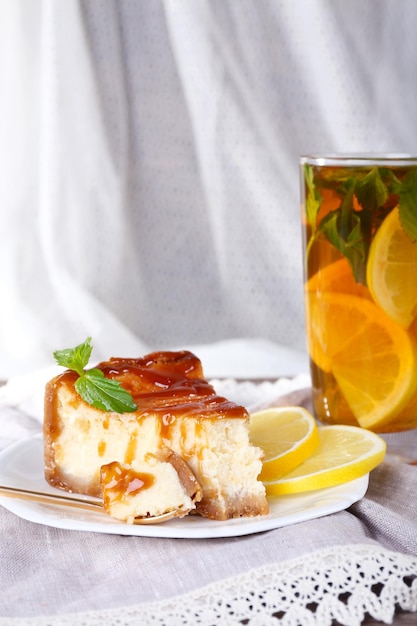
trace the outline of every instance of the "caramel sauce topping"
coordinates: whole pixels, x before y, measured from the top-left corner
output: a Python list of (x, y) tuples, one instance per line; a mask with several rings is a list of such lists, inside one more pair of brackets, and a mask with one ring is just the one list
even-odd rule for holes
[[(132, 396), (138, 407), (136, 412), (127, 415), (144, 416), (158, 414), (161, 418), (161, 436), (178, 417), (207, 418), (247, 418), (248, 414), (244, 407), (217, 395), (213, 387), (204, 377), (200, 360), (192, 353), (188, 351), (168, 352), (153, 352), (143, 358), (113, 358), (96, 366), (103, 371), (106, 377), (118, 380), (121, 384)], [(75, 385), (76, 375), (71, 371), (66, 371), (55, 379), (55, 384)]]

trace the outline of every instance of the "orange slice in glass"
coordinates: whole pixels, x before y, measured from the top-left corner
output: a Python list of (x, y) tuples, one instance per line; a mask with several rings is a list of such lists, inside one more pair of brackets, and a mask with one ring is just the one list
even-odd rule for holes
[(353, 413), (361, 426), (367, 428), (379, 428), (389, 421), (405, 407), (417, 390), (417, 349), (412, 335), (393, 321), (371, 301), (352, 295), (340, 293), (323, 293), (317, 295), (313, 292), (308, 294), (309, 306), (309, 328), (308, 337), (310, 352), (319, 367), (333, 374)]

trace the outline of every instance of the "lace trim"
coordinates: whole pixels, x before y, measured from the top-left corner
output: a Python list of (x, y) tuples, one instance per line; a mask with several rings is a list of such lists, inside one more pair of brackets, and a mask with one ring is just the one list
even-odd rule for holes
[(9, 626), (101, 626), (104, 622), (108, 626), (212, 626), (216, 625), (239, 626), (330, 626), (335, 619), (343, 626), (359, 626), (367, 615), (390, 624), (396, 608), (411, 612), (417, 612), (417, 558), (390, 551), (377, 546), (363, 545), (350, 545), (330, 548), (279, 564), (269, 564), (236, 577), (216, 582), (190, 593), (167, 600), (118, 609), (49, 617), (27, 618), (0, 618), (0, 625)]

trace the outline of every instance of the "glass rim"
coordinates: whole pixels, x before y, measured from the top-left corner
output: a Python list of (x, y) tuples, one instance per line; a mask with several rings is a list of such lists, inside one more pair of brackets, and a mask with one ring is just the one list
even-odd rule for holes
[(313, 164), (319, 166), (339, 166), (370, 165), (403, 165), (417, 164), (417, 154), (405, 153), (391, 153), (385, 152), (383, 153), (311, 153), (300, 156), (300, 165)]

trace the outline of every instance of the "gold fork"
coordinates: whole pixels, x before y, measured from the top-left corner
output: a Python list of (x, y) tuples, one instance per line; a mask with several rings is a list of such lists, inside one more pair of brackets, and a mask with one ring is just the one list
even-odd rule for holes
[[(85, 510), (94, 510), (101, 509), (104, 513), (102, 500), (97, 499), (81, 498), (81, 497), (48, 493), (32, 490), (0, 485), (0, 496), (22, 499), (44, 503), (52, 503)], [(173, 518), (178, 514), (175, 510), (157, 516), (149, 517), (139, 517), (135, 518), (134, 523), (139, 525), (150, 524), (156, 524), (161, 523)]]

